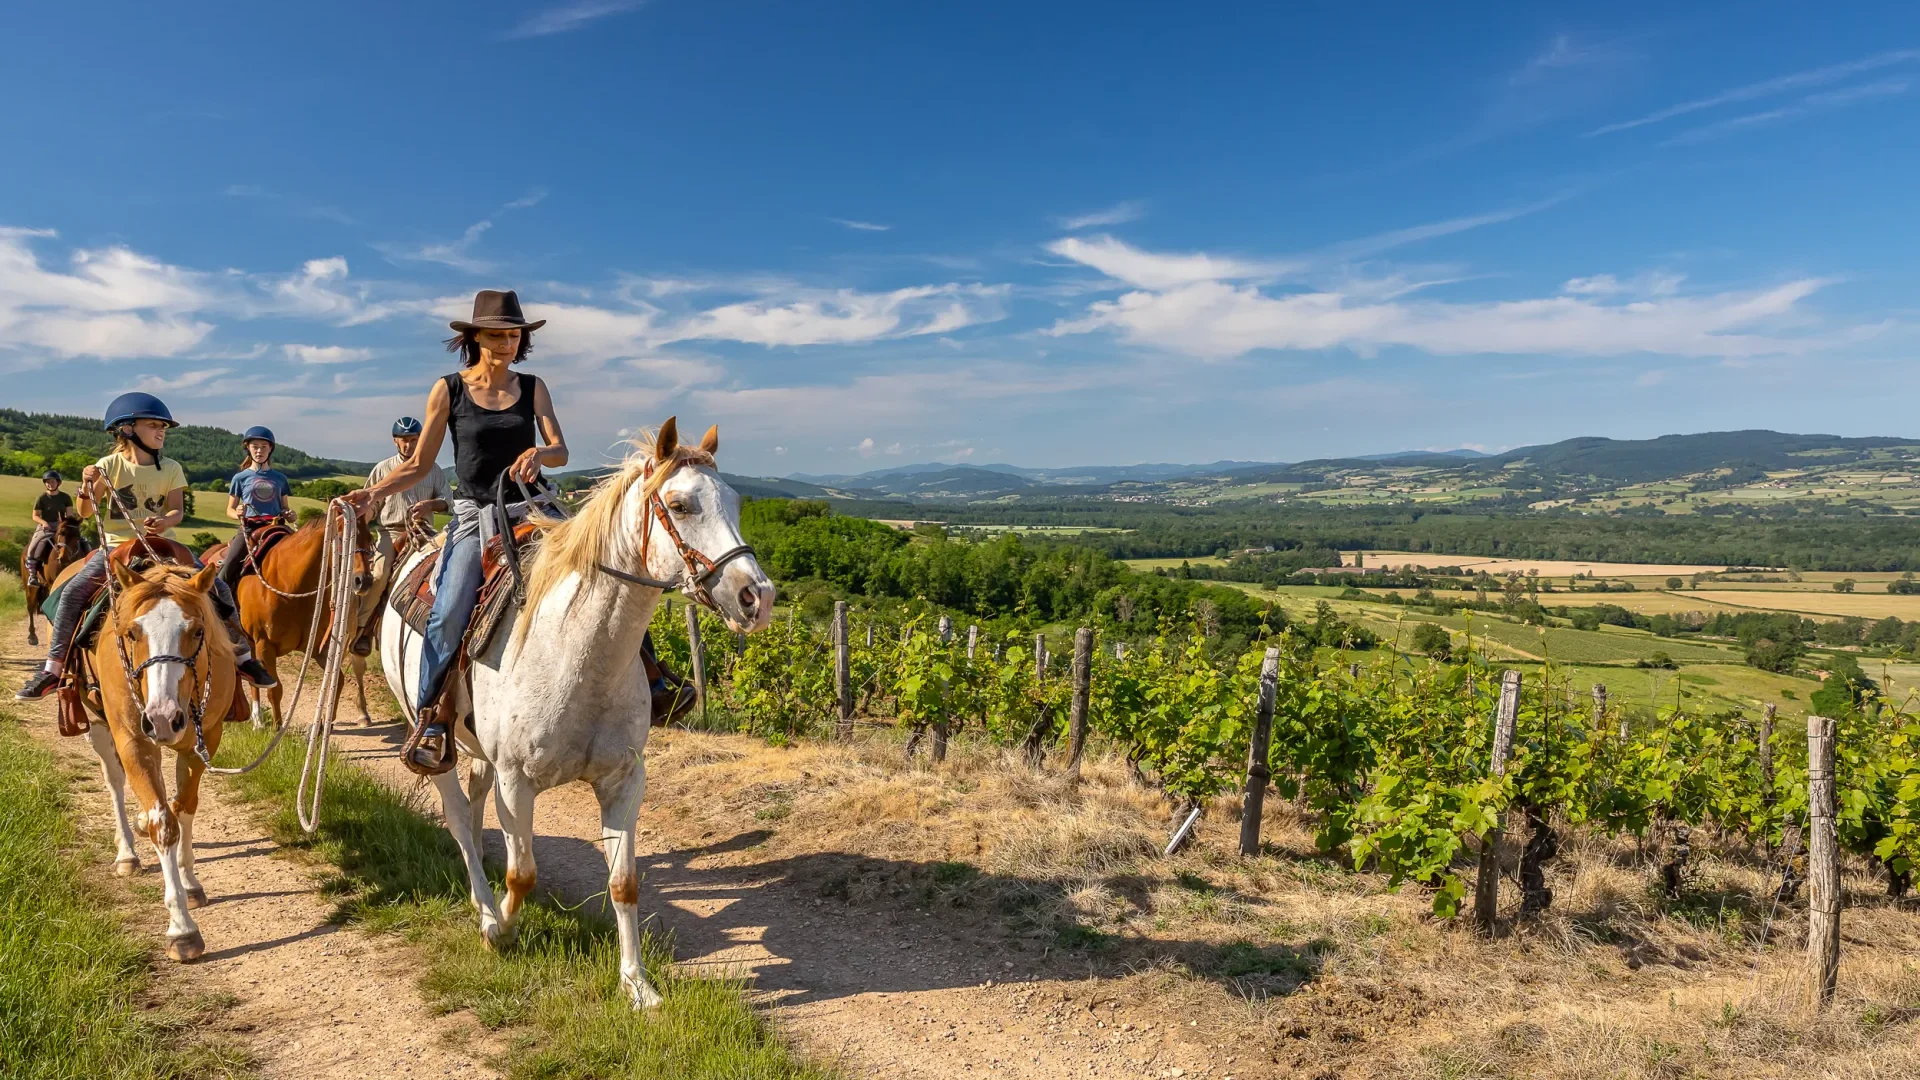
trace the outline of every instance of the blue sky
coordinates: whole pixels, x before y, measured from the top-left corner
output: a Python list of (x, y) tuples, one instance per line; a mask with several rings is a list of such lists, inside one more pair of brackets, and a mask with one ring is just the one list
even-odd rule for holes
[(264, 422), (304, 449), (372, 459), (393, 415), (420, 412), (430, 380), (451, 367), (437, 342), (477, 288), (516, 287), (542, 330), (532, 368), (549, 381), (578, 464), (602, 460), (622, 433), (679, 413), (685, 425), (721, 424), (725, 467), (758, 474), (855, 471), (929, 459), (1045, 465), (1303, 457), (1748, 427), (1912, 435), (1920, 236), (1920, 10), (1910, 5), (1480, 5), (897, 4), (563, 0), (557, 4), (259, 5), (37, 5), (12, 12), (0, 128), (0, 399), (15, 407), (91, 413), (128, 386), (161, 391), (181, 417), (238, 428)]

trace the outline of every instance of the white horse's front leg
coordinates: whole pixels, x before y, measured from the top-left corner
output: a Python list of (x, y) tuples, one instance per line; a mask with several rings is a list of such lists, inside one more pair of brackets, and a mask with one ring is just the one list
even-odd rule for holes
[(506, 879), (507, 893), (501, 912), (507, 930), (511, 933), (519, 911), (538, 880), (532, 846), (535, 789), (531, 781), (512, 769), (496, 769), (496, 812), (504, 836), (507, 859)]
[(139, 872), (140, 864), (135, 845), (136, 839), (127, 813), (126, 796), (126, 774), (108, 727), (104, 722), (96, 722), (89, 727), (87, 734), (90, 743), (100, 762), (103, 780), (110, 794), (116, 827), (116, 847), (115, 874), (121, 876), (129, 876)]
[(475, 812), (462, 788), (456, 770), (431, 777), (441, 797), (445, 822), (460, 851), (469, 880), (470, 900), (479, 912), (481, 933), (488, 946), (498, 949), (511, 941), (511, 932), (504, 927), (495, 896), (484, 870), (478, 829), (472, 823)]
[(662, 997), (647, 977), (642, 956), (635, 840), (638, 812), (646, 787), (644, 765), (637, 762), (624, 776), (606, 778), (595, 785), (602, 816), (603, 846), (609, 869), (608, 894), (614, 908), (619, 940), (621, 982), (636, 1008), (653, 1009), (661, 1003)]

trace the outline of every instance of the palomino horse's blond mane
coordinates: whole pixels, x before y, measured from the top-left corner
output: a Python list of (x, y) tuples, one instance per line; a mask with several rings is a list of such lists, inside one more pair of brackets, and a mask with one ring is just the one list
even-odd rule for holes
[[(598, 481), (577, 513), (566, 520), (535, 516), (533, 521), (543, 532), (528, 575), (526, 600), (517, 619), (520, 632), (551, 589), (572, 574), (590, 575), (598, 564), (629, 565), (640, 559), (639, 543), (650, 525), (644, 518), (644, 503), (653, 498), (674, 472), (682, 466), (713, 466), (716, 462), (710, 446), (718, 442), (716, 433), (710, 430), (701, 447), (689, 447), (674, 441), (669, 461), (658, 462), (659, 434), (647, 434), (629, 443), (633, 448), (616, 471)], [(630, 535), (617, 527), (628, 490), (642, 480), (643, 525), (638, 535)]]

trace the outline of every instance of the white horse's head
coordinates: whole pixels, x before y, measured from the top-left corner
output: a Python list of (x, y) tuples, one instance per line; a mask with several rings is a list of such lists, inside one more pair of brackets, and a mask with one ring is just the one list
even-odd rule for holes
[(551, 588), (570, 574), (592, 577), (602, 567), (655, 580), (676, 582), (690, 597), (709, 604), (734, 631), (751, 632), (765, 628), (771, 620), (776, 588), (748, 548), (739, 528), (740, 497), (720, 477), (713, 458), (718, 446), (718, 427), (709, 428), (697, 448), (680, 444), (676, 419), (670, 417), (650, 440), (642, 440), (618, 471), (601, 482), (574, 518), (550, 525), (531, 572), (524, 618), (536, 610)]

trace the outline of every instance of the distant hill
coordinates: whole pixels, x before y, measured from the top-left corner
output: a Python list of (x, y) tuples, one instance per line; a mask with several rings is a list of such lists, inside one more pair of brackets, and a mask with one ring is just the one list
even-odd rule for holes
[(1052, 468), (1024, 467), (1004, 463), (972, 464), (923, 463), (898, 466), (856, 474), (790, 474), (789, 479), (821, 485), (872, 490), (882, 490), (899, 485), (901, 478), (966, 471), (999, 473), (1040, 484), (1082, 486), (1128, 483), (1155, 483), (1200, 476), (1222, 475), (1250, 468), (1279, 468), (1281, 464), (1224, 460), (1205, 464), (1148, 463), (1132, 465), (1095, 465)]
[[(112, 449), (112, 437), (101, 430), (101, 421), (94, 417), (33, 413), (0, 408), (0, 473), (36, 476), (50, 467), (76, 478), (80, 470)], [(244, 453), (239, 434), (224, 429), (199, 425), (185, 425), (170, 431), (166, 445), (166, 455), (180, 462), (192, 483), (228, 478), (239, 469)], [(283, 444), (275, 451), (274, 464), (295, 481), (342, 474), (364, 475), (372, 469), (372, 463), (318, 457)]]
[(1912, 439), (1893, 437), (1847, 438), (1822, 434), (1791, 434), (1759, 429), (1664, 436), (1647, 440), (1616, 440), (1598, 437), (1575, 438), (1548, 445), (1524, 447), (1485, 458), (1474, 466), (1491, 471), (1521, 463), (1547, 476), (1589, 477), (1617, 484), (1641, 483), (1724, 468), (1780, 469), (1807, 464), (1807, 452), (1828, 451), (1819, 460), (1826, 464), (1841, 464), (1879, 448), (1914, 444)]
[(1491, 456), (1483, 452), (1464, 448), (1444, 451), (1431, 451), (1419, 450), (1357, 456), (1352, 460), (1385, 462), (1402, 461), (1414, 461), (1427, 462), (1439, 459), (1453, 459), (1470, 460), (1484, 458)]

